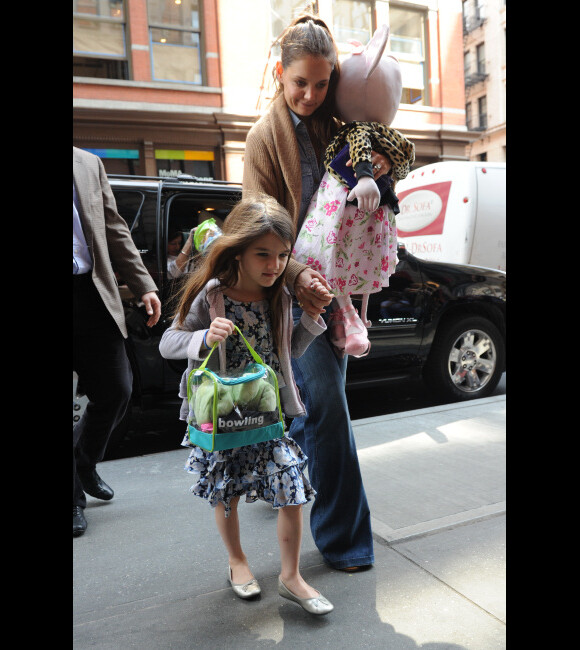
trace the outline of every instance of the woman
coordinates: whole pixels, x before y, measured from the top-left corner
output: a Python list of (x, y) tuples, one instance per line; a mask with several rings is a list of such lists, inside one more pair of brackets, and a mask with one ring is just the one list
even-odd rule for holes
[(167, 250), (167, 274), (170, 279), (176, 279), (187, 273), (191, 272), (192, 268), (192, 253), (194, 252), (193, 237), (195, 228), (192, 228), (182, 248), (183, 235), (181, 231), (177, 231), (173, 233), (168, 237)]
[[(325, 23), (316, 17), (305, 15), (292, 22), (281, 39), (281, 62), (276, 63), (275, 74), (279, 87), (269, 110), (250, 130), (246, 142), (243, 184), (243, 192), (262, 191), (273, 196), (290, 212), (299, 231), (310, 201), (323, 175), (322, 154), (341, 124), (334, 117), (334, 91), (340, 74), (336, 44)], [(335, 569), (354, 571), (373, 565), (374, 557), (370, 513), (361, 475), (345, 392), (346, 358), (338, 358), (326, 334), (316, 338), (301, 358), (292, 360), (293, 371), (308, 413), (293, 420), (289, 433), (308, 455), (309, 476), (317, 495), (311, 510), (310, 522), (313, 538), (325, 561)], [(324, 308), (330, 302), (320, 298), (312, 287), (313, 279), (319, 279), (329, 288), (322, 276), (308, 267), (291, 260), (287, 272), (287, 282), (293, 287), (298, 303), (293, 306), (294, 320), (300, 319), (303, 307), (326, 313)], [(384, 172), (391, 168), (388, 160), (373, 152), (372, 164), (382, 163)]]

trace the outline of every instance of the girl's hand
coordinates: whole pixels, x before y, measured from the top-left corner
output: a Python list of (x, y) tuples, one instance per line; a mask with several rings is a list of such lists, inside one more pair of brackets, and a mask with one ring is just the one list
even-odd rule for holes
[(234, 324), (231, 320), (221, 317), (217, 317), (212, 321), (205, 337), (205, 342), (210, 349), (216, 342), (219, 343), (223, 342), (227, 337), (235, 331)]
[(330, 291), (330, 287), (324, 277), (320, 273), (310, 268), (308, 268), (299, 273), (296, 279), (294, 289), (296, 297), (301, 308), (312, 318), (316, 321), (320, 314), (325, 312), (324, 307), (329, 305), (334, 296)]

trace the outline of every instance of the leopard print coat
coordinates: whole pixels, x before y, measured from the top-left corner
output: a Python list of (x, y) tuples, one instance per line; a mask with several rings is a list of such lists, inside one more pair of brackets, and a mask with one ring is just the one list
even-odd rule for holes
[(401, 180), (407, 176), (415, 159), (415, 145), (398, 131), (378, 122), (371, 122), (353, 121), (343, 126), (326, 149), (324, 160), (325, 167), (331, 175), (345, 185), (345, 180), (334, 170), (330, 168), (330, 163), (345, 145), (349, 145), (353, 168), (359, 178), (364, 175), (373, 176), (371, 161), (371, 151), (373, 150), (389, 158), (392, 164), (391, 174), (394, 181)]

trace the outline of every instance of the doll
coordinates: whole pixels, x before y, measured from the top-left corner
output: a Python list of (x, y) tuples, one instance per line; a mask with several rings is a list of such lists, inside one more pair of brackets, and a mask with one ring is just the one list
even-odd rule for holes
[[(324, 157), (325, 173), (308, 209), (293, 252), (298, 261), (310, 266), (324, 275), (332, 288), (339, 307), (331, 316), (331, 340), (342, 354), (365, 356), (371, 350), (366, 327), (372, 324), (365, 318), (368, 295), (388, 285), (388, 279), (395, 269), (397, 244), (395, 214), (399, 212), (397, 198), (393, 191), (396, 181), (406, 177), (414, 161), (414, 144), (390, 126), (400, 103), (402, 84), (399, 62), (390, 54), (383, 56), (389, 34), (389, 27), (383, 24), (365, 47), (359, 43), (341, 65), (341, 73), (336, 92), (336, 103), (340, 118), (345, 123), (327, 148)], [(375, 182), (371, 160), (371, 150), (386, 156), (393, 163), (390, 171)], [(350, 295), (363, 294), (362, 321), (353, 305)], [(352, 167), (345, 164), (351, 158)]]

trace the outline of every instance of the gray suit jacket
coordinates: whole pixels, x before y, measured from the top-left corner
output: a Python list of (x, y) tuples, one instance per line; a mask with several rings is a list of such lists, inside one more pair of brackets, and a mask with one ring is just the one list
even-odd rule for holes
[(158, 289), (146, 268), (134, 244), (127, 224), (117, 211), (116, 203), (102, 161), (97, 156), (73, 146), (73, 178), (80, 206), (79, 213), (84, 234), (92, 255), (93, 261), (92, 279), (104, 303), (116, 322), (123, 336), (127, 338), (127, 331), (122, 303), (114, 270), (118, 272), (134, 295), (139, 298), (146, 293)]

